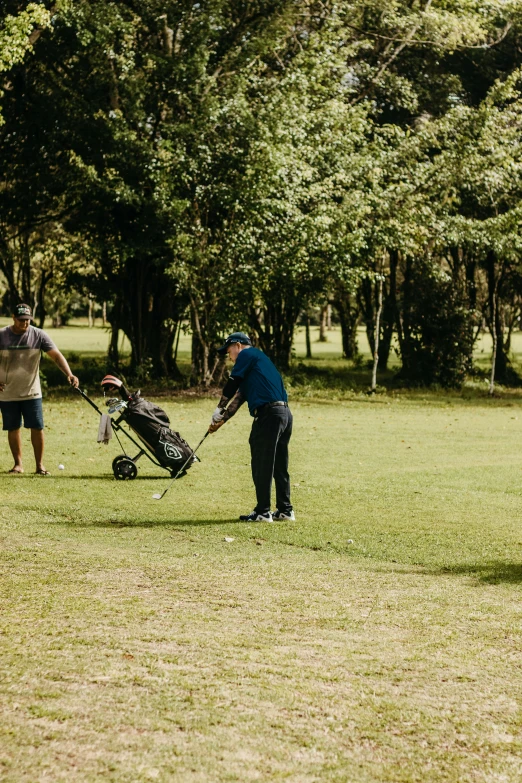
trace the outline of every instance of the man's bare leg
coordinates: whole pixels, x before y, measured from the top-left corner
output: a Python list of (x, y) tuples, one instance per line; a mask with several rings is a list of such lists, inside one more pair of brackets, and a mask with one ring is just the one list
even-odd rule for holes
[(14, 466), (10, 472), (15, 473), (23, 473), (22, 454), (21, 433), (20, 429), (8, 431), (8, 440), (14, 461)]
[(41, 472), (46, 470), (43, 464), (44, 442), (44, 430), (31, 429), (31, 440), (33, 447), (36, 464), (36, 472)]

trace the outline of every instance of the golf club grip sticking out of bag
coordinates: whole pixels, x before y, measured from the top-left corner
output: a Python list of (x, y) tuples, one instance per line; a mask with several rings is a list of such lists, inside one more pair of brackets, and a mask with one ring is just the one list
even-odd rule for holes
[(172, 485), (172, 484), (179, 476), (183, 471), (189, 462), (194, 456), (206, 438), (210, 433), (208, 429), (207, 431), (196, 447), (192, 452), (189, 457), (171, 480), (166, 488), (161, 495), (159, 494), (154, 494), (152, 499), (160, 500), (163, 498)]

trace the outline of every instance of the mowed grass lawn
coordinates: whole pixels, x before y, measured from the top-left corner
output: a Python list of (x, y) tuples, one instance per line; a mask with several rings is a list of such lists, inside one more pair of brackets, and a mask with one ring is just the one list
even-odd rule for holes
[[(355, 398), (344, 402), (295, 402), (291, 463), (296, 523), (246, 524), (235, 520), (253, 506), (248, 447), (249, 417), (245, 410), (203, 444), (201, 460), (159, 503), (151, 496), (165, 487), (168, 475), (142, 460), (136, 482), (115, 482), (109, 465), (119, 449), (114, 439), (108, 447), (96, 445), (97, 415), (71, 392), (71, 398), (46, 402), (48, 478), (32, 476), (32, 456), (25, 436), (26, 475), (0, 475), (2, 579), (0, 630), (0, 779), (4, 781), (175, 781), (191, 783), (273, 781), (350, 783), (392, 781), (519, 782), (522, 778), (521, 707), (522, 693), (522, 414), (518, 401), (465, 400), (449, 396)], [(194, 445), (206, 430), (213, 400), (161, 400), (183, 435)], [(0, 467), (5, 471), (12, 465), (4, 437), (0, 445)]]

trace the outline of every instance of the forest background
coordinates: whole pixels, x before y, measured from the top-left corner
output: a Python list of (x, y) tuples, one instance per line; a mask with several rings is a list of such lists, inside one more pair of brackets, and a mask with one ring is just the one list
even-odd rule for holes
[[(473, 349), (482, 332), (490, 331), (493, 348), (490, 381), (517, 385), (521, 381), (510, 361), (511, 340), (522, 313), (521, 217), (522, 213), (522, 3), (518, 0), (279, 0), (125, 1), (87, 0), (23, 3), (5, 0), (0, 11), (0, 287), (2, 315), (8, 316), (17, 300), (34, 305), (36, 323), (60, 325), (87, 307), (102, 307), (110, 333), (106, 368), (140, 378), (209, 386), (220, 381), (224, 365), (216, 360), (215, 347), (230, 329), (244, 328), (285, 372), (290, 368), (295, 327), (320, 320), (323, 330), (331, 312), (341, 327), (343, 358), (358, 365), (357, 329), (365, 327), (376, 373), (387, 369), (393, 350), (398, 354), (400, 383), (457, 386), (473, 371)], [(181, 374), (176, 358), (181, 331), (191, 334), (191, 377)], [(131, 345), (130, 364), (119, 355), (119, 336), (123, 331)]]

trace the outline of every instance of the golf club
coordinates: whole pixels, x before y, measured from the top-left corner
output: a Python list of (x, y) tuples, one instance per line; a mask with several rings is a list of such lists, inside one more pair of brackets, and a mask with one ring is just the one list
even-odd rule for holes
[(173, 482), (177, 479), (191, 459), (192, 459), (206, 438), (210, 433), (208, 429), (207, 431), (201, 440), (188, 458), (183, 465), (172, 479), (162, 494), (153, 494), (153, 499), (157, 500), (161, 500), (169, 490)]

